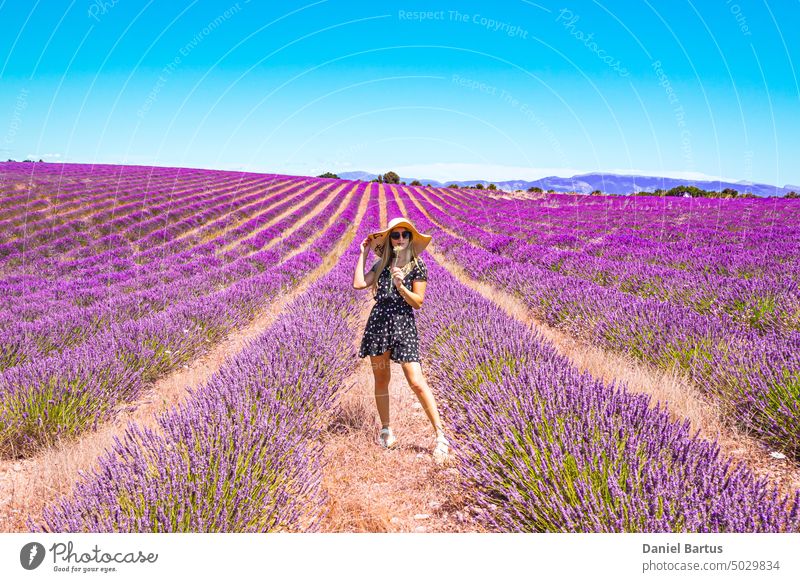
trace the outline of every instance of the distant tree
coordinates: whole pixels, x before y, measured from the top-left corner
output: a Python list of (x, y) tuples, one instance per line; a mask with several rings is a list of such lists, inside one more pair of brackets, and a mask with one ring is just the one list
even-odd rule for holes
[(399, 175), (392, 171), (389, 171), (383, 175), (383, 182), (391, 184), (399, 184), (400, 180)]
[(339, 176), (331, 172), (326, 172), (316, 177), (325, 178), (330, 178), (339, 179)]
[(483, 184), (481, 183), (479, 183), (474, 186), (476, 189), (483, 190), (484, 188)]
[(726, 188), (720, 191), (706, 190), (694, 186), (684, 185), (680, 185), (667, 190), (660, 188), (655, 189), (652, 193), (645, 191), (635, 192), (631, 195), (640, 196), (652, 195), (654, 196), (691, 197), (718, 198), (756, 198), (759, 197), (751, 193), (739, 194), (738, 191), (732, 188)]
[(537, 186), (532, 186), (527, 189), (528, 192), (535, 193), (541, 193), (543, 192), (542, 188), (541, 188)]
[(16, 161), (10, 158), (6, 161), (9, 162), (13, 162)]
[(790, 191), (783, 196), (783, 198), (790, 199), (795, 199), (800, 198), (800, 195), (794, 191)]
[(401, 181), (400, 184), (405, 185), (406, 185), (406, 182), (405, 181)]
[(548, 193), (554, 193), (556, 192), (552, 189), (548, 189), (547, 192)]
[(592, 191), (590, 195), (593, 196), (600, 196), (602, 195), (602, 191), (598, 189), (599, 190), (596, 190)]
[(455, 189), (459, 188), (459, 185), (454, 183), (451, 184), (446, 187), (449, 188), (455, 188)]
[(688, 194), (692, 197), (704, 197), (708, 194), (706, 191), (695, 186), (679, 185), (667, 191), (665, 195), (668, 196), (676, 196), (680, 197), (685, 195), (683, 194)]
[(22, 163), (33, 163), (33, 160), (28, 159), (26, 159), (22, 161), (24, 162)]
[(431, 185), (432, 184), (428, 183), (427, 182), (426, 187), (431, 187)]
[(38, 161), (40, 162), (38, 163), (44, 163), (43, 159), (40, 158)]
[(490, 183), (487, 187), (488, 190), (497, 190), (497, 188), (494, 183)]
[(422, 183), (418, 180), (414, 179), (410, 184), (410, 185), (415, 186), (422, 186)]

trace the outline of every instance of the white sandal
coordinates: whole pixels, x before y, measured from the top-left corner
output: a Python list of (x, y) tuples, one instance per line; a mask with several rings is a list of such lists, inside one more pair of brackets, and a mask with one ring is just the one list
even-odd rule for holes
[(389, 449), (393, 447), (396, 442), (396, 438), (392, 432), (391, 428), (384, 428), (380, 431), (379, 440), (379, 444), (384, 448)]
[(449, 452), (449, 443), (445, 436), (442, 434), (436, 437), (436, 446), (433, 451), (432, 454), (435, 462), (439, 463), (443, 463), (447, 459)]

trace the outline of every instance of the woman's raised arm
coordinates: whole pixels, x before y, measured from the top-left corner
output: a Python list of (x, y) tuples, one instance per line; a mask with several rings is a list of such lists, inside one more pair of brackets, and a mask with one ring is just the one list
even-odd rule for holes
[(374, 270), (375, 264), (365, 276), (364, 274), (364, 266), (367, 254), (369, 253), (368, 238), (367, 236), (361, 244), (361, 252), (358, 259), (355, 270), (353, 282), (353, 289), (363, 289), (370, 286), (374, 282), (375, 274)]

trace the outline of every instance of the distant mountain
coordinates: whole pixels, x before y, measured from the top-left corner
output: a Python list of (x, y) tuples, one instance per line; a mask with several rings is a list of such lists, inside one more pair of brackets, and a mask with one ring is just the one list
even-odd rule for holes
[[(423, 183), (438, 187), (454, 183), (460, 186), (473, 186), (481, 182), (484, 186), (494, 183), (497, 188), (505, 191), (526, 190), (531, 187), (538, 187), (546, 191), (551, 189), (557, 192), (574, 192), (587, 194), (599, 189), (603, 193), (626, 194), (644, 191), (651, 192), (658, 188), (667, 190), (677, 186), (694, 186), (707, 190), (721, 191), (726, 188), (732, 188), (740, 193), (749, 192), (761, 197), (782, 196), (791, 191), (800, 191), (800, 187), (786, 184), (783, 188), (772, 185), (743, 181), (735, 182), (691, 180), (662, 177), (614, 174), (610, 173), (591, 173), (577, 175), (567, 178), (552, 176), (532, 181), (514, 180), (494, 182), (483, 180), (454, 181), (441, 182), (430, 179), (407, 177), (400, 177), (401, 181), (408, 183), (416, 179)], [(343, 179), (358, 180), (374, 180), (378, 175), (365, 172), (345, 172), (337, 174)]]
[(340, 179), (355, 180), (362, 180), (369, 181), (376, 178), (378, 174), (371, 174), (367, 172), (359, 171), (355, 171), (351, 172), (336, 172)]

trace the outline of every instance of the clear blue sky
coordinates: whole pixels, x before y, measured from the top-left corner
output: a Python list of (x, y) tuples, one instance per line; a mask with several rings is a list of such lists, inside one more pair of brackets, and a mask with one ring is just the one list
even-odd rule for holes
[(723, 178), (800, 185), (800, 55), (800, 1), (628, 1), (378, 2), (310, 1), (136, 2), (128, 0), (0, 1), (0, 158), (56, 161), (169, 165), (316, 175), (324, 171), (366, 170), (437, 179), (511, 179), (601, 171)]

